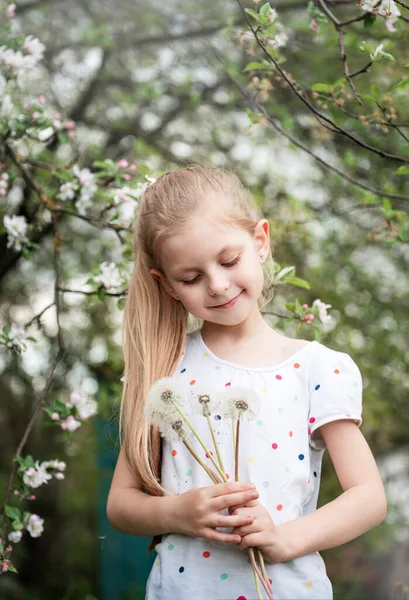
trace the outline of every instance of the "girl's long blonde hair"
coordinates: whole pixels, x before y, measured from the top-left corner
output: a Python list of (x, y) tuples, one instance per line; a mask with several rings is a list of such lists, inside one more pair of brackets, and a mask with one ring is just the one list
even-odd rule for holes
[[(183, 351), (187, 331), (188, 313), (181, 302), (174, 300), (150, 274), (150, 268), (161, 270), (159, 259), (159, 248), (162, 241), (174, 233), (187, 222), (194, 212), (205, 203), (217, 206), (226, 222), (253, 233), (256, 223), (262, 216), (250, 193), (242, 184), (236, 175), (228, 170), (191, 165), (185, 168), (164, 174), (146, 188), (140, 200), (134, 230), (134, 243), (135, 261), (124, 312), (122, 335), (125, 368), (119, 420), (121, 445), (130, 470), (136, 475), (146, 492), (152, 495), (164, 495), (167, 491), (160, 485), (161, 453), (160, 437), (156, 428), (149, 426), (144, 417), (144, 407), (148, 392), (155, 380), (173, 374)], [(260, 308), (272, 298), (272, 286), (266, 281), (259, 303)]]

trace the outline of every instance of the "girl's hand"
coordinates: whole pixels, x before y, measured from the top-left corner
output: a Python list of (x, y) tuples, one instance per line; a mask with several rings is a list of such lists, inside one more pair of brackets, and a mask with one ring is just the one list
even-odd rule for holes
[(256, 501), (252, 501), (243, 506), (233, 507), (231, 513), (234, 516), (253, 516), (253, 522), (233, 528), (232, 534), (236, 534), (241, 537), (241, 541), (237, 547), (242, 550), (251, 547), (256, 547), (260, 549), (265, 559), (271, 563), (283, 562), (288, 560), (286, 545), (280, 534), (280, 528), (276, 526), (266, 508)]
[(205, 487), (192, 489), (177, 496), (172, 497), (173, 502), (170, 527), (170, 531), (195, 537), (199, 537), (214, 541), (237, 544), (242, 540), (237, 534), (227, 533), (217, 531), (216, 527), (241, 527), (253, 522), (253, 518), (250, 514), (221, 515), (220, 511), (241, 504), (245, 504), (258, 497), (258, 493), (253, 484), (244, 482), (230, 482), (217, 484)]

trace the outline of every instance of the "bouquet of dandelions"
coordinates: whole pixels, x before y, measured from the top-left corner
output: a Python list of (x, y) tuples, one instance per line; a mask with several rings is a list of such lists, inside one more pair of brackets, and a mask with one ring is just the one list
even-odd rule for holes
[[(215, 484), (228, 481), (220, 452), (210, 418), (212, 411), (219, 407), (232, 419), (232, 434), (235, 462), (235, 481), (239, 481), (239, 456), (240, 424), (242, 420), (253, 420), (259, 412), (259, 398), (257, 393), (250, 389), (241, 387), (230, 387), (221, 391), (217, 398), (212, 397), (209, 393), (190, 392), (195, 410), (206, 418), (216, 454), (217, 460), (201, 438), (183, 410), (183, 403), (185, 392), (183, 384), (174, 377), (166, 377), (156, 381), (149, 390), (147, 402), (144, 410), (147, 421), (157, 426), (162, 436), (171, 442), (182, 441), (193, 457), (205, 471)], [(263, 556), (259, 549), (248, 548), (248, 553), (251, 561), (258, 599), (262, 600), (261, 582), (268, 596), (269, 600), (273, 600), (272, 591), (265, 568)], [(213, 464), (214, 470), (205, 464), (198, 455), (187, 439), (187, 432), (191, 431)], [(257, 564), (254, 550), (256, 550), (260, 565), (260, 569)]]

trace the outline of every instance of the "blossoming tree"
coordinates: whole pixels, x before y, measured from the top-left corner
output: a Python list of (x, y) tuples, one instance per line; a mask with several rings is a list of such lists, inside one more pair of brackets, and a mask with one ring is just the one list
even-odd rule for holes
[[(18, 24), (19, 6), (5, 3), (1, 12), (2, 44), (0, 51), (0, 204), (2, 211), (4, 259), (0, 267), (2, 277), (19, 261), (30, 263), (50, 235), (53, 241), (49, 264), (54, 276), (54, 301), (24, 323), (21, 319), (3, 324), (0, 339), (4, 352), (21, 355), (39, 342), (29, 331), (52, 306), (56, 309), (55, 352), (49, 357), (49, 370), (42, 386), (33, 397), (32, 413), (14, 455), (5, 492), (1, 521), (0, 565), (2, 573), (15, 570), (11, 557), (13, 547), (26, 535), (39, 538), (46, 524), (41, 516), (25, 507), (36, 500), (32, 491), (53, 479), (64, 480), (66, 463), (58, 458), (37, 458), (25, 453), (26, 444), (37, 420), (72, 435), (99, 410), (94, 397), (66, 388), (62, 400), (52, 396), (56, 372), (69, 354), (63, 325), (65, 296), (97, 297), (101, 302), (116, 301), (118, 311), (124, 306), (131, 253), (131, 227), (140, 195), (162, 170), (142, 148), (133, 148), (127, 157), (106, 158), (101, 148), (96, 160), (84, 159), (84, 138), (77, 133), (79, 126), (71, 111), (64, 112), (50, 94), (32, 92), (36, 87), (36, 74), (46, 58), (47, 46), (33, 35), (22, 33)], [(291, 60), (298, 24), (286, 16), (289, 7), (274, 8), (267, 2), (253, 2), (250, 9), (237, 1), (237, 11), (225, 30), (224, 44), (239, 54), (227, 64), (216, 44), (212, 50), (223, 69), (222, 87), (207, 85), (201, 97), (219, 92), (220, 105), (226, 105), (226, 94), (232, 96), (243, 114), (247, 110), (246, 136), (269, 142), (268, 130), (284, 137), (327, 173), (356, 190), (356, 203), (348, 201), (342, 209), (331, 206), (331, 214), (350, 221), (362, 208), (370, 215), (377, 211), (377, 219), (356, 219), (354, 223), (372, 243), (406, 246), (408, 225), (404, 178), (408, 171), (405, 91), (408, 83), (406, 59), (393, 56), (393, 40), (382, 41), (381, 27), (392, 37), (407, 23), (405, 4), (389, 0), (367, 2), (342, 8), (319, 0), (308, 4), (303, 35), (316, 36), (317, 45), (327, 44), (334, 58), (334, 73), (331, 82), (320, 80), (316, 72), (304, 76), (293, 60), (297, 77), (283, 66)], [(63, 254), (68, 222), (85, 225), (97, 238), (108, 232), (116, 238), (117, 248), (98, 262), (78, 288), (65, 285)], [(280, 303), (283, 310), (268, 309), (271, 316), (320, 338), (322, 330), (331, 332), (330, 304), (311, 296)], [(272, 218), (273, 237), (286, 245), (288, 239), (312, 243), (297, 233), (320, 210), (312, 205), (300, 220), (287, 221), (295, 214), (298, 202), (276, 215), (267, 201), (264, 206)], [(271, 265), (267, 274), (274, 281), (279, 298), (281, 286), (300, 288), (307, 294), (311, 284), (296, 275), (296, 256), (289, 266)], [(368, 181), (370, 160), (388, 162), (392, 178), (390, 182)], [(136, 125), (114, 122), (108, 135), (106, 154)], [(382, 87), (364, 79), (380, 64), (384, 67)], [(221, 132), (214, 126), (214, 145), (219, 153), (227, 150)], [(163, 158), (177, 165), (183, 162), (176, 153), (162, 149)], [(371, 157), (359, 165), (354, 150), (365, 152)], [(138, 135), (156, 144), (155, 137), (136, 127)], [(86, 126), (85, 110), (77, 110), (82, 124)], [(332, 156), (325, 153), (325, 145), (335, 144)], [(197, 104), (192, 90), (189, 110)], [(152, 89), (145, 97), (156, 99)], [(257, 197), (261, 191), (252, 180)], [(103, 48), (106, 57), (114, 50)], [(183, 90), (177, 100), (183, 105)]]

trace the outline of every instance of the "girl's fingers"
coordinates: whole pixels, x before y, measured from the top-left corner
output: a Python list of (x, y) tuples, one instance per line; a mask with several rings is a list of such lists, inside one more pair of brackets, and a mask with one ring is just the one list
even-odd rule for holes
[(228, 516), (222, 515), (217, 515), (213, 527), (225, 527), (240, 528), (253, 522), (253, 517), (245, 515)]
[(225, 543), (235, 544), (236, 545), (240, 543), (241, 537), (237, 535), (231, 533), (227, 533), (219, 532), (214, 529), (205, 529), (203, 537), (208, 540), (215, 541)]
[(251, 524), (250, 520), (248, 524), (236, 527), (233, 529), (232, 533), (241, 537), (242, 537), (249, 534), (258, 532), (259, 528), (255, 529), (255, 525), (253, 521)]
[(255, 490), (254, 484), (247, 482), (231, 482), (225, 483), (215, 484), (207, 487), (209, 498), (213, 498), (239, 492), (243, 492), (251, 490)]
[(246, 491), (232, 493), (214, 498), (212, 500), (212, 504), (215, 510), (219, 512), (225, 509), (236, 505), (245, 504), (253, 500), (259, 496), (258, 490), (248, 490)]

